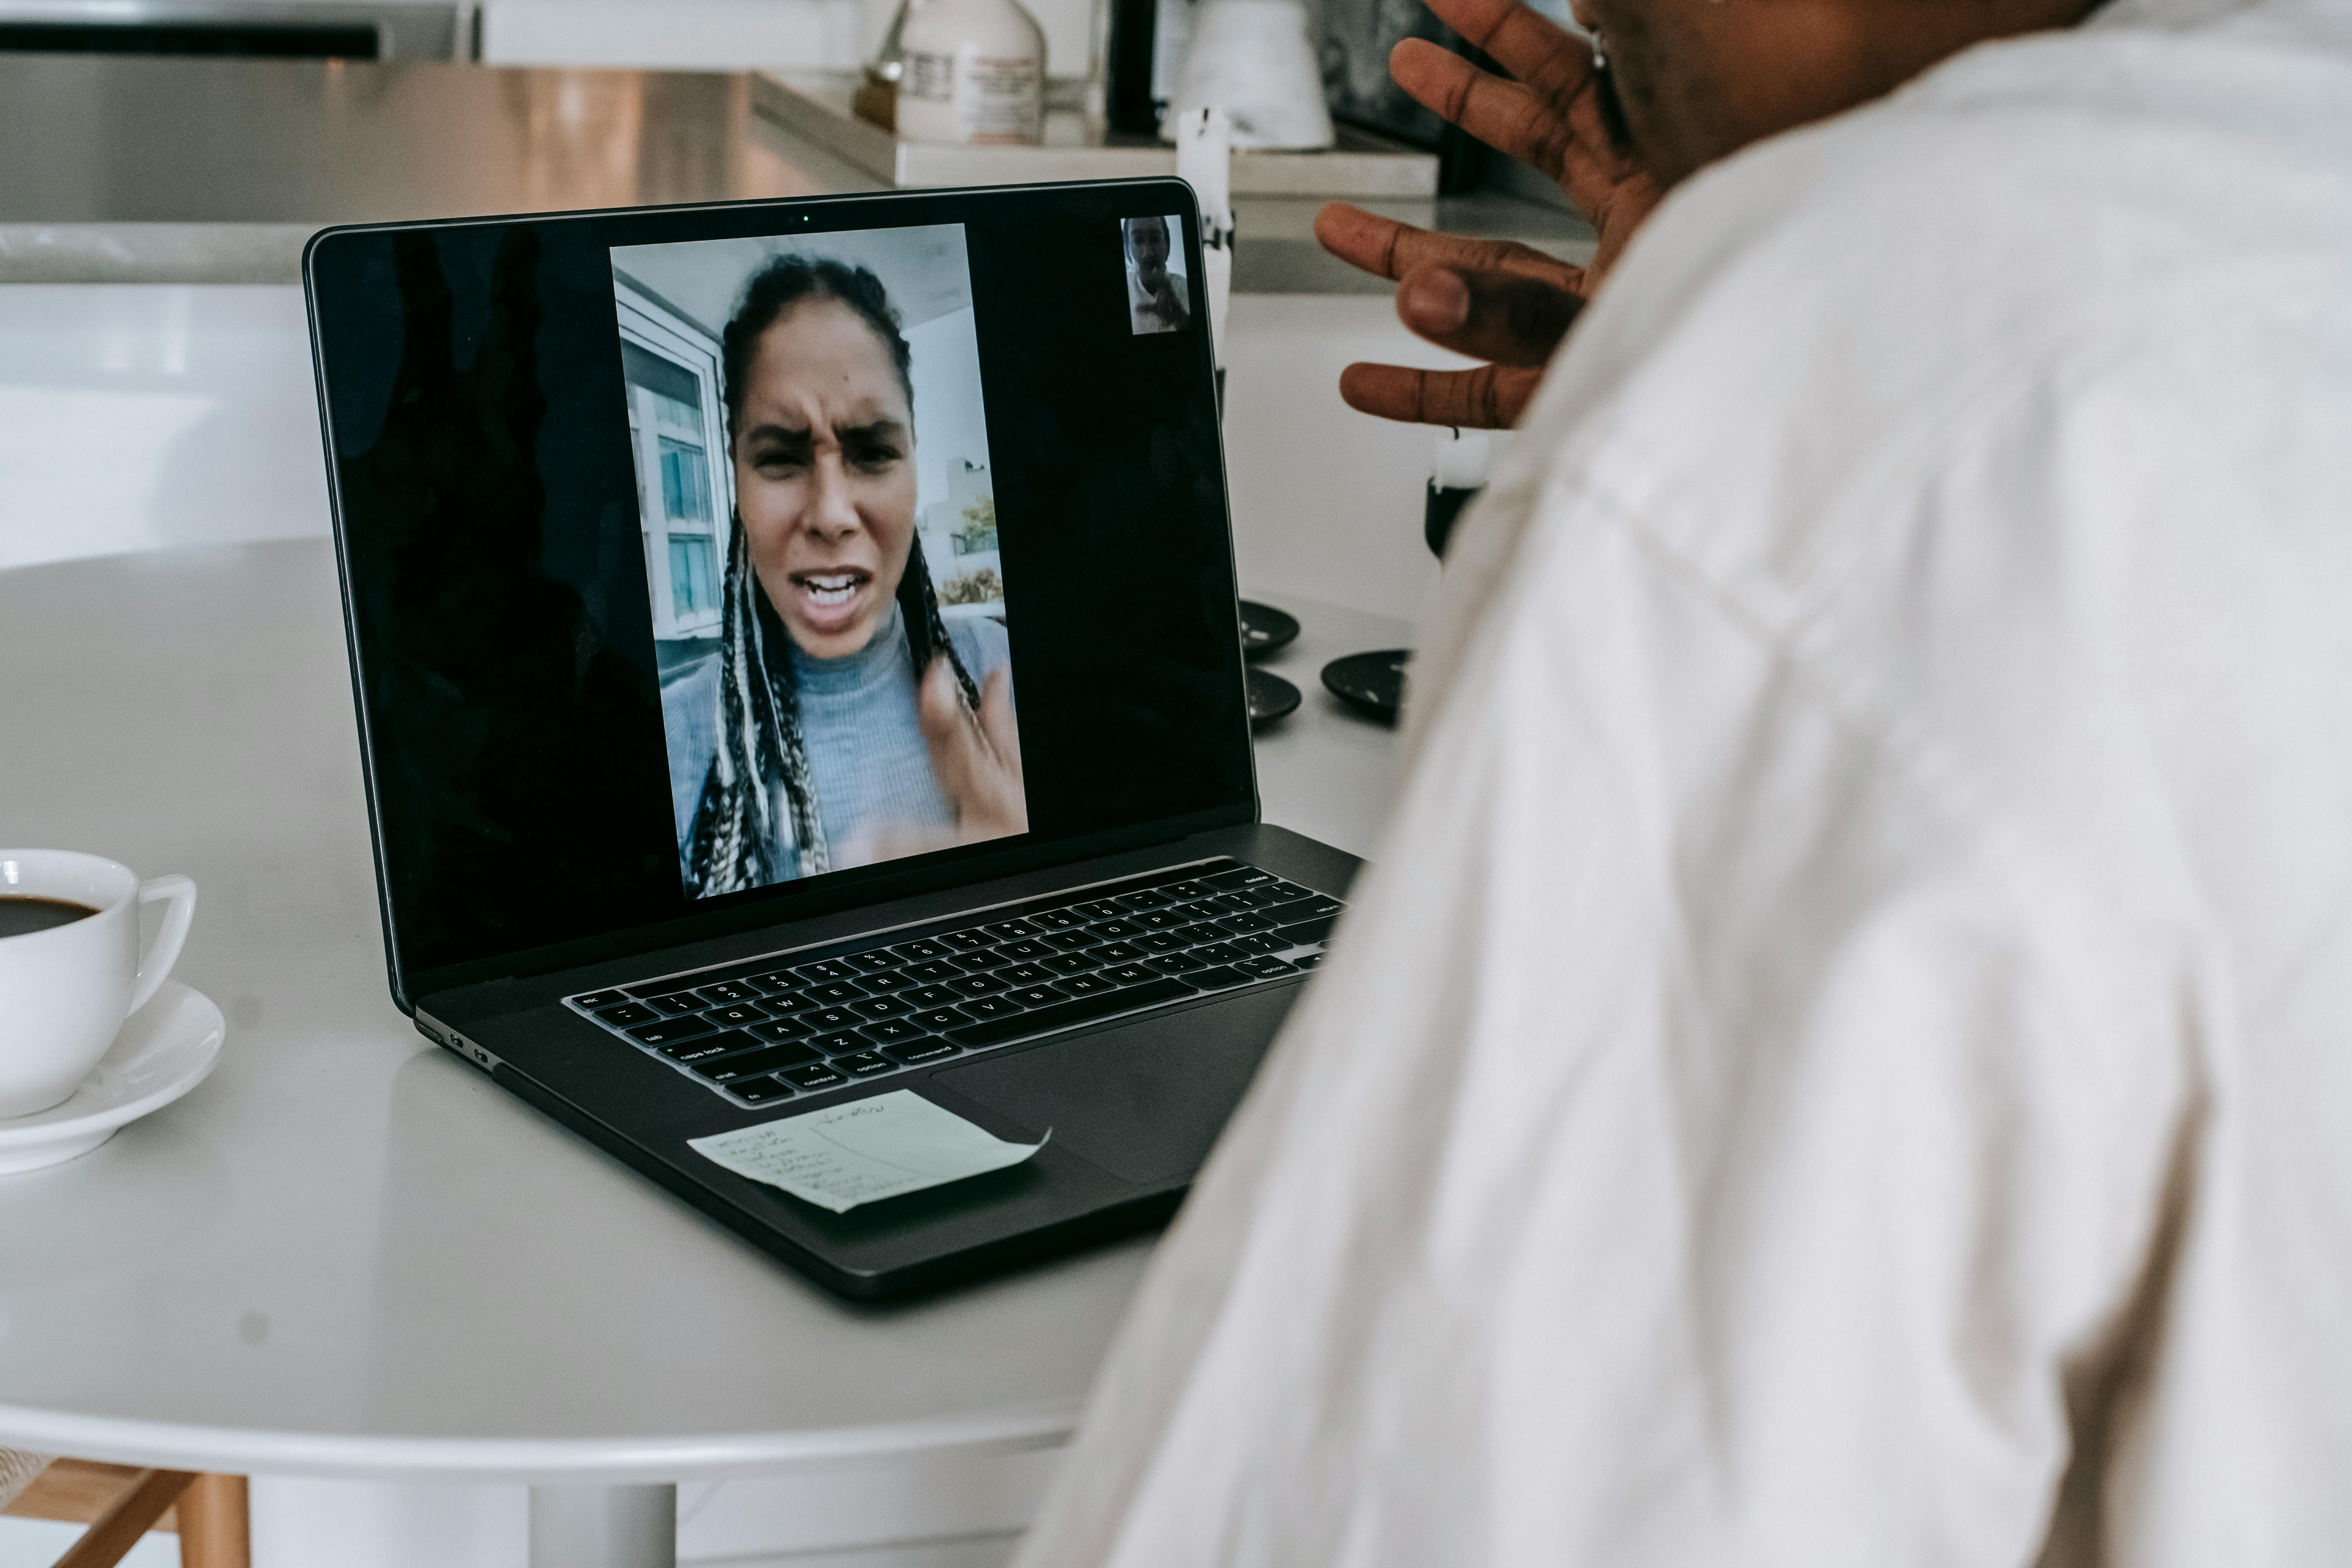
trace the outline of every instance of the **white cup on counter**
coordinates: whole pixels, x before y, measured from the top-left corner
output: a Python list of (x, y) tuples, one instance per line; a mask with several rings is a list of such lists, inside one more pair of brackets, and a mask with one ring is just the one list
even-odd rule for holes
[[(196, 886), (183, 875), (142, 879), (127, 867), (103, 857), (60, 850), (0, 849), (0, 1120), (30, 1115), (62, 1103), (104, 1055), (130, 1015), (147, 1003), (167, 977), (184, 944), (194, 910)], [(141, 952), (139, 910), (153, 901), (168, 903), (153, 942)]]

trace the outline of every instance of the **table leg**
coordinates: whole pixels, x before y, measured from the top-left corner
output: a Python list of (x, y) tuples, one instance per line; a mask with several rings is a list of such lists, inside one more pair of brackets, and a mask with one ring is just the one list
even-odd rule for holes
[(676, 1568), (676, 1486), (661, 1485), (534, 1485), (529, 1489), (530, 1568)]

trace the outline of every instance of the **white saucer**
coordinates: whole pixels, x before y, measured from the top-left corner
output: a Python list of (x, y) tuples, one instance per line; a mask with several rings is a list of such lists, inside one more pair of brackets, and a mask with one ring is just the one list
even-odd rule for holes
[(215, 1067), (225, 1036), (224, 1017), (214, 1003), (198, 991), (175, 982), (166, 982), (144, 1007), (131, 1016), (109, 1050), (66, 1102), (27, 1116), (0, 1120), (0, 1175), (34, 1170), (66, 1162), (101, 1145), (121, 1126), (173, 1102), (200, 1083)]

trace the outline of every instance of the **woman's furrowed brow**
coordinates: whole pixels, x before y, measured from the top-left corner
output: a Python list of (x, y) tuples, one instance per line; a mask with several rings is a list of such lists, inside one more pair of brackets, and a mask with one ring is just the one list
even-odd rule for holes
[[(745, 434), (745, 440), (805, 447), (812, 440), (810, 427), (789, 426), (771, 421), (755, 426)], [(835, 434), (838, 439), (883, 440), (902, 437), (906, 427), (902, 421), (887, 416), (857, 425), (835, 426)]]

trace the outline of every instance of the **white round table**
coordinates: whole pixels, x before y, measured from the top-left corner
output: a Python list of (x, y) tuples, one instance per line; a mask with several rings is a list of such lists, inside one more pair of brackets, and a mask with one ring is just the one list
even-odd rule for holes
[[(176, 975), (216, 1000), (230, 1026), (221, 1065), (193, 1094), (69, 1164), (0, 1181), (0, 1446), (196, 1470), (531, 1483), (535, 1563), (667, 1563), (675, 1483), (865, 1457), (1045, 1447), (1064, 1442), (1149, 1251), (1148, 1238), (1102, 1247), (942, 1297), (871, 1309), (835, 1300), (432, 1047), (390, 1004), (385, 982), (333, 561), (326, 541), (306, 539), (134, 554), (0, 573), (0, 844), (77, 847), (196, 879), (202, 901)], [(1364, 854), (1386, 802), (1388, 732), (1344, 714), (1313, 682), (1322, 658), (1402, 638), (1397, 622), (1291, 601), (1310, 629), (1279, 667), (1307, 691), (1305, 706), (1260, 746), (1267, 817)]]

